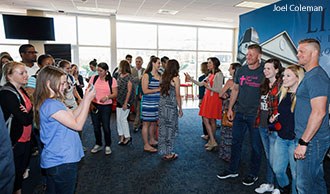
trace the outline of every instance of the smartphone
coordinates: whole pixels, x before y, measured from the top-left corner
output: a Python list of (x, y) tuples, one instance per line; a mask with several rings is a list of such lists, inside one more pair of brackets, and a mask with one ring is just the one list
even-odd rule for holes
[(277, 113), (274, 117), (275, 120), (280, 114), (281, 113)]
[(92, 84), (91, 83), (90, 91), (92, 91), (94, 89), (94, 85)]

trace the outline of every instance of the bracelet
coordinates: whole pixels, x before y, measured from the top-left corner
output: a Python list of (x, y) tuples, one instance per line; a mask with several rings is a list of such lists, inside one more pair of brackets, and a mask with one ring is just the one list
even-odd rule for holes
[(305, 142), (301, 137), (298, 141), (298, 144), (304, 146), (308, 146), (309, 142)]

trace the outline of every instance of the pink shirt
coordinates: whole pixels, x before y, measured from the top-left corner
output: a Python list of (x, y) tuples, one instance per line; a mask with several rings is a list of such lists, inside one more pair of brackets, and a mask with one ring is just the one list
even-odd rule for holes
[[(110, 95), (110, 90), (108, 82), (99, 78), (98, 78), (95, 83), (94, 86), (96, 90), (96, 96), (94, 100), (92, 101), (98, 104), (105, 105), (112, 104), (112, 99), (109, 99), (103, 103), (100, 102), (100, 100), (104, 97), (108, 95)], [(116, 80), (113, 77), (112, 79), (112, 89), (116, 87), (118, 87)], [(93, 84), (93, 81), (95, 76), (96, 75), (92, 76), (89, 82), (91, 84)]]
[[(28, 126), (24, 126), (22, 135), (18, 141), (19, 142), (26, 142), (30, 141), (31, 137), (32, 128), (32, 124)], [(30, 112), (32, 108), (32, 105), (30, 100), (22, 91), (21, 93), (23, 94), (25, 101), (25, 105), (27, 112)]]

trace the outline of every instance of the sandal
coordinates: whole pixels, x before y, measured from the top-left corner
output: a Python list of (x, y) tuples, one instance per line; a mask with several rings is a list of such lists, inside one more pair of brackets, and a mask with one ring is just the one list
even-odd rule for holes
[(178, 158), (178, 154), (174, 154), (173, 152), (172, 156), (167, 157), (169, 156), (163, 156), (162, 159), (165, 160), (170, 161), (174, 160)]
[(152, 153), (154, 153), (158, 151), (157, 149), (152, 147), (153, 148), (145, 149), (144, 147), (144, 151)]

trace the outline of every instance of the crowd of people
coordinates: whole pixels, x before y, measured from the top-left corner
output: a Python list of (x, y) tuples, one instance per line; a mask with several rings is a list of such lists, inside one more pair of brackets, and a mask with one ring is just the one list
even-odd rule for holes
[[(132, 56), (128, 54), (111, 74), (107, 63), (94, 59), (89, 63), (90, 71), (85, 79), (79, 74), (79, 67), (66, 60), (59, 61), (56, 65), (52, 56), (45, 54), (38, 56), (33, 45), (25, 44), (20, 47), (21, 62), (14, 61), (8, 52), (1, 53), (1, 80), (0, 101), (1, 147), (0, 156), (4, 158), (0, 163), (0, 193), (21, 193), (23, 178), (29, 166), (32, 147), (38, 146), (43, 187), (46, 193), (74, 193), (78, 170), (78, 164), (87, 149), (81, 144), (82, 132), (89, 113), (90, 113), (95, 135), (95, 146), (89, 151), (94, 154), (104, 149), (105, 156), (111, 154), (111, 132), (110, 125), (111, 113), (115, 109), (118, 137), (118, 145), (125, 146), (132, 142), (128, 120), (129, 114), (134, 107), (136, 115), (133, 125), (135, 133), (141, 129), (145, 152), (158, 153), (163, 160), (170, 161), (179, 158), (179, 154), (174, 152), (174, 143), (179, 127), (178, 118), (183, 116), (179, 75), (180, 65), (177, 60), (164, 57), (151, 56), (146, 69), (142, 68), (143, 60), (139, 55), (135, 60), (135, 68), (132, 64)], [(313, 39), (306, 39), (299, 42), (298, 53), (299, 65), (290, 65), (284, 68), (279, 60), (274, 58), (261, 62), (262, 47), (257, 44), (249, 45), (246, 56), (247, 64), (243, 66), (239, 63), (232, 63), (228, 70), (231, 77), (224, 85), (224, 76), (220, 68), (220, 61), (215, 57), (211, 57), (201, 64), (202, 76), (196, 81), (186, 72), (185, 79), (199, 86), (199, 114), (202, 118), (203, 133), (202, 138), (207, 141), (205, 147), (206, 151), (215, 151), (219, 146), (219, 157), (229, 163), (228, 168), (216, 175), (220, 180), (237, 177), (245, 133), (249, 130), (251, 146), (250, 172), (241, 182), (249, 187), (257, 181), (263, 150), (267, 161), (267, 181), (254, 190), (258, 193), (270, 192), (275, 193), (326, 193), (322, 162), (330, 145), (329, 119), (330, 79), (319, 64), (320, 45), (318, 41)], [(222, 120), (219, 143), (216, 138), (217, 120)], [(289, 165), (291, 176), (286, 175)], [(85, 80), (88, 84), (85, 90)]]

